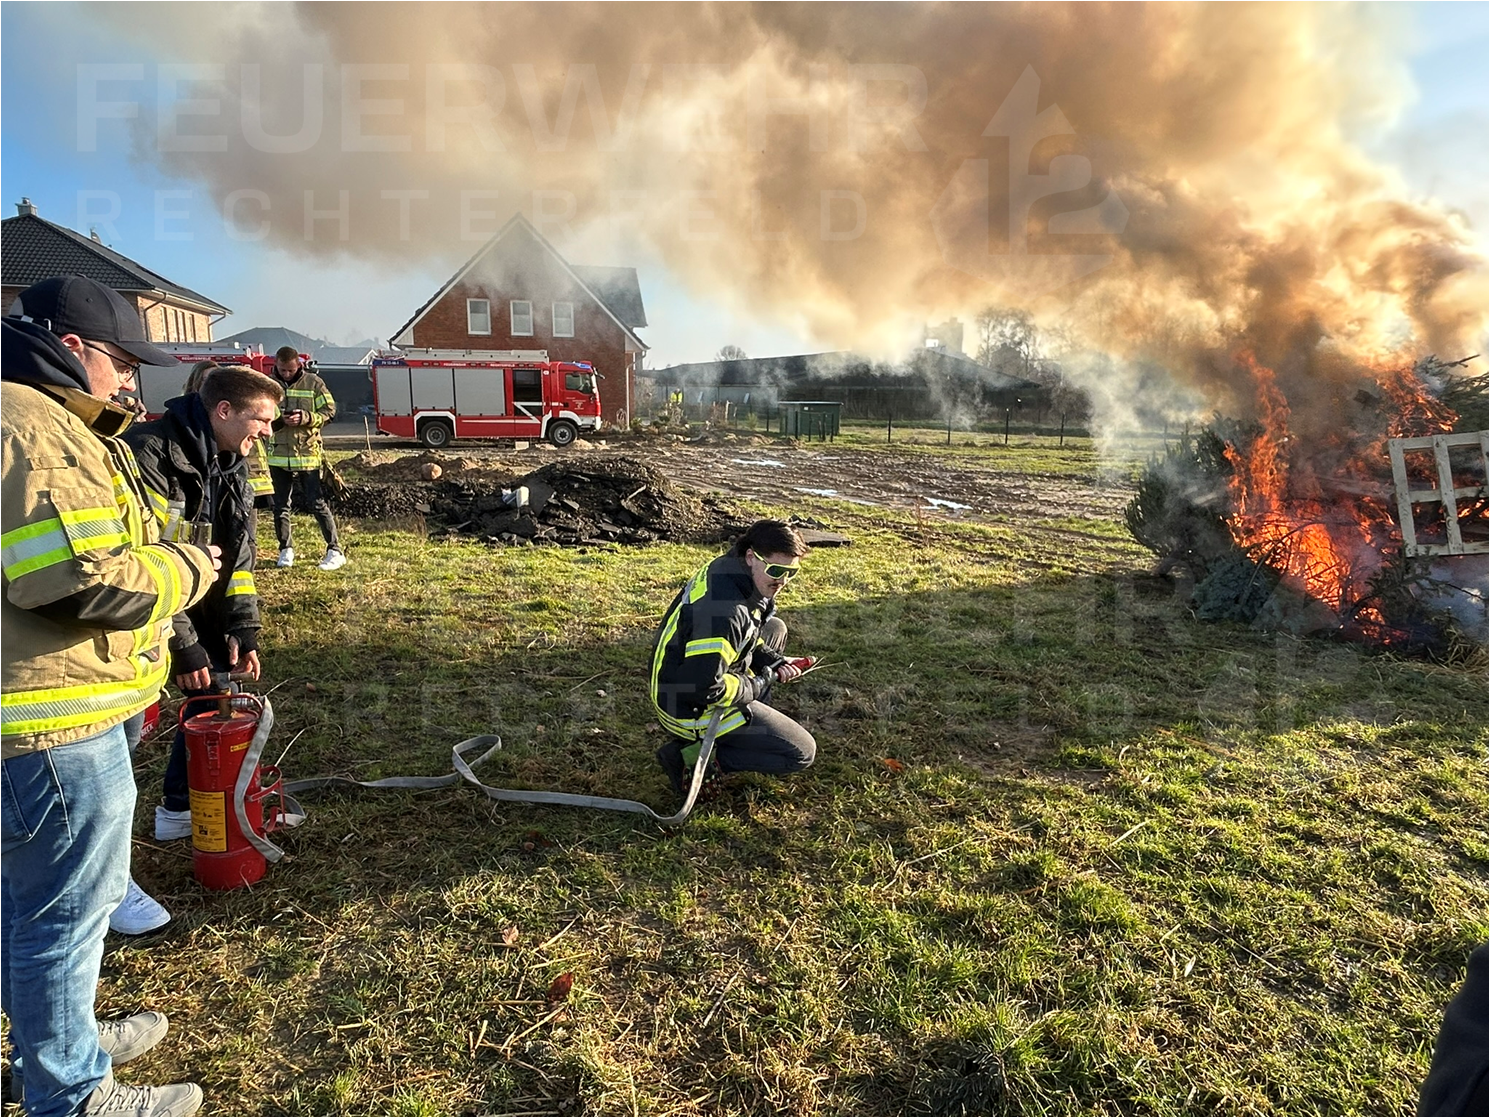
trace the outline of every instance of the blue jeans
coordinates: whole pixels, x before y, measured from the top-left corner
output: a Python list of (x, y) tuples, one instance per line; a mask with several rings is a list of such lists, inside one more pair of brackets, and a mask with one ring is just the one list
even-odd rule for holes
[(130, 864), (130, 837), (136, 794), (124, 727), (117, 724), (104, 732), (64, 745), (4, 760), (0, 800), (3, 813), (3, 937), (0, 941), (4, 1011), (10, 1020), (12, 1050), (24, 1070), (26, 1112), (35, 1115), (75, 1114), (111, 1069), (111, 1059), (101, 1050), (94, 1008), (108, 919), (125, 894)]

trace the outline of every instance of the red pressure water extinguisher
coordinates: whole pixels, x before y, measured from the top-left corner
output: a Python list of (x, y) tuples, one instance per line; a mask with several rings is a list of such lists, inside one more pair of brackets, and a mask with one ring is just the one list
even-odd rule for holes
[[(267, 698), (232, 691), (222, 694), (189, 697), (182, 705), (178, 717), (186, 738), (193, 849), (194, 875), (208, 889), (230, 890), (254, 883), (264, 877), (268, 862), (281, 860), (284, 852), (265, 837), (284, 826), (282, 779), (276, 766), (260, 767), (259, 761), (273, 723), (273, 711)], [(271, 795), (280, 799), (266, 814), (264, 800)]]

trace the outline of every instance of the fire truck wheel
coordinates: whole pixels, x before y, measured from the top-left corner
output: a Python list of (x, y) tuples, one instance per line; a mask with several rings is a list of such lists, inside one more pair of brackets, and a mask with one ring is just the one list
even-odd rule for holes
[(557, 420), (550, 424), (548, 431), (548, 438), (555, 447), (567, 447), (575, 441), (578, 431), (574, 423), (568, 420)]
[(431, 421), (424, 424), (420, 429), (419, 435), (422, 443), (427, 447), (435, 449), (443, 448), (449, 445), (453, 438), (453, 432), (449, 424), (443, 421)]

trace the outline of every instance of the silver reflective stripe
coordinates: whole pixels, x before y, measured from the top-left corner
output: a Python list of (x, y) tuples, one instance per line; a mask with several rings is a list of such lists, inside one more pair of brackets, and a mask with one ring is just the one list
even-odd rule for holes
[(35, 534), (22, 538), (23, 532), (8, 533), (10, 540), (0, 552), (0, 564), (8, 577), (15, 578), (23, 574), (71, 557), (72, 550), (65, 532), (56, 517), (30, 528)]

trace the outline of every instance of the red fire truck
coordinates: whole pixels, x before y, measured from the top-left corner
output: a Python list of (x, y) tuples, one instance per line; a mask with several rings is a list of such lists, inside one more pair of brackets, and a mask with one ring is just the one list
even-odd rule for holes
[(456, 438), (546, 439), (559, 448), (570, 445), (581, 432), (600, 429), (601, 409), (597, 385), (598, 372), (587, 362), (548, 361), (546, 351), (463, 351), (426, 349), (384, 354), (374, 359), (371, 367), (377, 428), (380, 433), (418, 439), (430, 448), (443, 448)]

